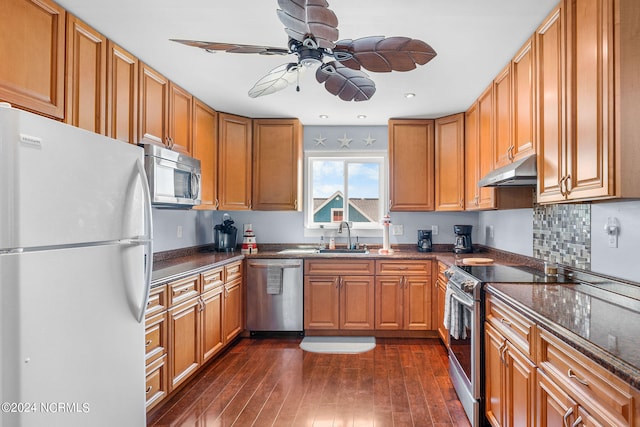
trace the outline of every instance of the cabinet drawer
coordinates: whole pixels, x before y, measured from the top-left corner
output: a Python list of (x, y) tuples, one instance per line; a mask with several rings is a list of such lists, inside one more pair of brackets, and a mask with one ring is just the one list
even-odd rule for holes
[(636, 390), (613, 374), (548, 332), (540, 329), (538, 341), (539, 366), (549, 377), (603, 424), (620, 426), (639, 425), (640, 421), (640, 393)]
[(167, 285), (162, 285), (153, 288), (150, 290), (149, 299), (147, 303), (145, 316), (148, 318), (166, 310), (167, 308)]
[(166, 312), (146, 319), (145, 324), (145, 357), (147, 365), (166, 353), (167, 344), (167, 329)]
[(489, 322), (499, 331), (516, 347), (530, 358), (533, 358), (535, 339), (534, 341), (535, 324), (521, 315), (504, 303), (493, 297), (488, 297), (486, 304), (486, 321)]
[(386, 260), (380, 261), (376, 261), (376, 274), (379, 275), (424, 275), (431, 276), (431, 272), (432, 266), (431, 261), (390, 261)]
[(146, 368), (146, 410), (148, 411), (159, 403), (167, 394), (167, 374), (166, 355), (164, 355), (152, 363), (148, 364)]
[(224, 282), (227, 283), (232, 281), (242, 276), (242, 261), (237, 261), (224, 266)]
[(304, 271), (304, 275), (374, 275), (374, 260), (339, 260), (333, 259), (331, 260), (305, 260)]
[(173, 306), (181, 302), (185, 301), (194, 296), (198, 295), (198, 290), (199, 276), (191, 276), (184, 279), (169, 283), (168, 286), (170, 297), (170, 306)]
[(224, 284), (224, 267), (220, 267), (206, 272), (202, 274), (202, 288), (201, 293), (204, 293), (208, 291)]

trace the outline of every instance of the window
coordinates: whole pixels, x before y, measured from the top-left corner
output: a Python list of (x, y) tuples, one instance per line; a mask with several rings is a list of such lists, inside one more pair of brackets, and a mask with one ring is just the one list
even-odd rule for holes
[(352, 223), (352, 229), (368, 229), (377, 230), (381, 229), (381, 219), (385, 212), (386, 190), (386, 158), (382, 155), (373, 157), (369, 152), (367, 156), (354, 155), (346, 156), (342, 153), (333, 153), (322, 152), (307, 155), (306, 182), (306, 208), (305, 224), (307, 229), (319, 229), (323, 227), (333, 228), (343, 221), (348, 221)]

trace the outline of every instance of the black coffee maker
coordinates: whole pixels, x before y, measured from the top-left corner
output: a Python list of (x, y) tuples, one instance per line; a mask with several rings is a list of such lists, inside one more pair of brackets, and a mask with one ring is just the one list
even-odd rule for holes
[(472, 230), (472, 225), (454, 225), (455, 240), (453, 249), (454, 253), (470, 253), (473, 251), (472, 246), (471, 234)]
[(432, 252), (432, 230), (418, 230), (418, 235), (417, 250), (420, 252)]

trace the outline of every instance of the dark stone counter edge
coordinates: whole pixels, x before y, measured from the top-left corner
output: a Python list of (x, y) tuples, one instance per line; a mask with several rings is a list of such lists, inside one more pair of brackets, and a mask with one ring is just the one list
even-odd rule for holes
[(571, 331), (551, 321), (518, 301), (489, 283), (484, 287), (486, 292), (498, 298), (509, 305), (544, 329), (557, 337), (567, 344), (585, 355), (604, 368), (613, 373), (635, 388), (640, 390), (640, 369), (637, 368), (625, 362), (594, 344)]

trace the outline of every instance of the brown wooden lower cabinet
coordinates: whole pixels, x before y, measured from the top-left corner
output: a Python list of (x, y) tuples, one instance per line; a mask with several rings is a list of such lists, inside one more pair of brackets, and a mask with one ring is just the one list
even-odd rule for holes
[(146, 330), (147, 368), (147, 411), (152, 409), (193, 376), (203, 364), (210, 360), (221, 351), (244, 330), (244, 310), (242, 261), (235, 261), (223, 266), (213, 268), (200, 274), (189, 276), (152, 289), (147, 307)]
[(449, 335), (444, 326), (444, 312), (447, 280), (443, 272), (448, 268), (444, 263), (438, 262), (437, 266), (438, 268), (437, 278), (435, 282), (435, 288), (436, 296), (435, 300), (436, 312), (435, 327), (443, 343), (448, 347), (448, 343)]
[(304, 324), (306, 330), (374, 330), (374, 262), (367, 260), (359, 261), (343, 260), (305, 260), (305, 272), (312, 273), (304, 276)]

